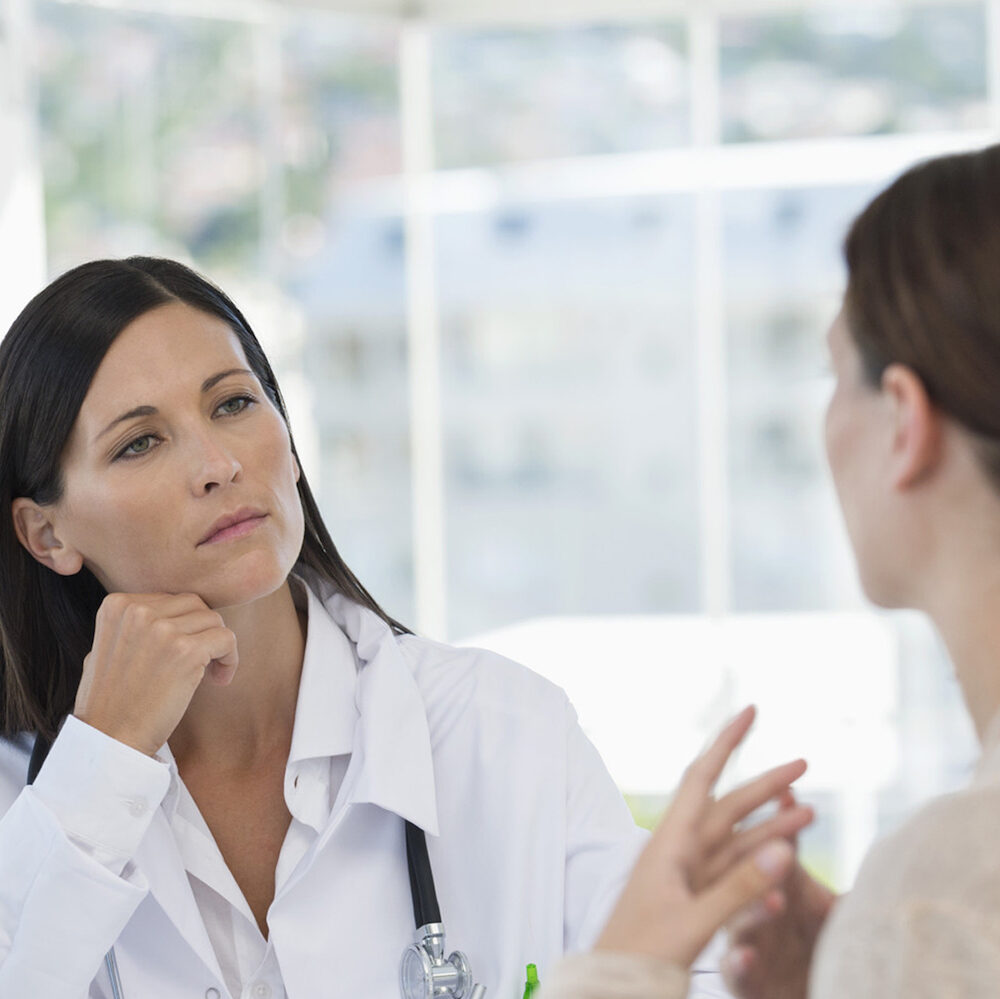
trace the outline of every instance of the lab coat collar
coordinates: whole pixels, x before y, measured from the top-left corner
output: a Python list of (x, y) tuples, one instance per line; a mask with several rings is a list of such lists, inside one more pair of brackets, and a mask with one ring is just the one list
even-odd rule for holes
[(396, 635), (378, 615), (338, 593), (325, 581), (307, 577), (310, 590), (315, 591), (327, 614), (353, 644), (359, 668), (356, 696), (357, 723), (355, 727), (351, 760), (341, 793), (344, 804), (371, 803), (401, 816), (435, 836), (439, 830), (431, 741), (425, 705), (413, 673), (405, 660)]
[(349, 640), (331, 617), (317, 595), (308, 587), (303, 587), (307, 604), (307, 635), (288, 765), (310, 759), (330, 757), (351, 753), (358, 716), (355, 692), (358, 679), (357, 661)]

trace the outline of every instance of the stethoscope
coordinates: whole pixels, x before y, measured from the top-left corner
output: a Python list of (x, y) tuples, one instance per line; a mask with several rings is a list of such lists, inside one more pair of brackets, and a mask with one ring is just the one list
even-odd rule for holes
[[(468, 959), (463, 952), (455, 951), (445, 957), (445, 930), (441, 918), (424, 830), (406, 820), (405, 835), (408, 869), (416, 929), (413, 943), (404, 950), (399, 967), (399, 985), (402, 999), (483, 999), (487, 990), (483, 985), (475, 983)], [(34, 782), (51, 747), (51, 742), (39, 735), (36, 739), (29, 762), (27, 784)], [(112, 999), (125, 999), (114, 948), (105, 955), (105, 966), (111, 985)]]

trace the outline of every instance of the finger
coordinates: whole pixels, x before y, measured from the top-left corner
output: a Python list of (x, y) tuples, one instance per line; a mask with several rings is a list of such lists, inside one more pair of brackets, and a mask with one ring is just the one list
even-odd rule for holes
[(102, 604), (102, 611), (120, 616), (128, 606), (146, 605), (156, 612), (157, 616), (171, 617), (195, 611), (207, 609), (207, 605), (201, 598), (194, 594), (142, 593), (114, 593), (107, 596)]
[(728, 988), (734, 991), (741, 991), (756, 964), (757, 959), (755, 950), (748, 946), (737, 946), (728, 950), (720, 961), (720, 968), (724, 981)]
[(201, 632), (194, 637), (201, 652), (205, 656), (204, 663), (206, 670), (212, 661), (217, 662), (222, 666), (235, 668), (239, 662), (236, 636), (230, 629), (223, 627), (217, 627)]
[(747, 944), (758, 930), (785, 912), (788, 905), (786, 893), (780, 888), (774, 888), (761, 899), (740, 910), (729, 920), (726, 927), (729, 938), (734, 944)]
[(815, 813), (811, 806), (797, 806), (793, 809), (781, 810), (770, 818), (737, 833), (712, 856), (702, 877), (705, 882), (711, 882), (721, 873), (771, 839), (784, 839), (794, 846), (794, 840), (798, 833), (814, 821)]
[(237, 671), (238, 664), (225, 664), (218, 660), (212, 659), (206, 669), (205, 676), (210, 683), (220, 686), (226, 686), (231, 683)]
[(771, 769), (758, 777), (734, 789), (716, 802), (706, 822), (706, 838), (709, 843), (727, 836), (734, 825), (741, 821), (765, 803), (780, 797), (782, 793), (788, 790), (788, 786), (803, 775), (807, 768), (806, 760), (798, 759)]
[(747, 734), (756, 714), (756, 709), (749, 705), (733, 718), (723, 729), (706, 751), (694, 760), (685, 773), (671, 807), (671, 815), (677, 822), (686, 823), (692, 821), (702, 810), (709, 794), (733, 752)]
[(193, 635), (216, 628), (226, 628), (224, 620), (219, 613), (208, 609), (196, 610), (169, 618), (169, 623), (183, 634)]
[(149, 625), (172, 614), (195, 613), (208, 608), (199, 598), (193, 595), (176, 595), (159, 593), (139, 594), (117, 592), (106, 595), (96, 616), (93, 646), (89, 657), (93, 663), (108, 663), (118, 643), (124, 639), (128, 642), (130, 647), (145, 630), (142, 624)]
[(794, 791), (791, 787), (786, 787), (779, 795), (777, 799), (779, 807), (786, 808), (794, 807), (796, 805), (797, 801)]
[(745, 936), (783, 913), (787, 907), (786, 895), (781, 888), (772, 888), (767, 894), (742, 909), (727, 922), (726, 929), (731, 942), (746, 943)]
[[(238, 667), (238, 654), (235, 634), (226, 627), (217, 627), (178, 639), (184, 643), (176, 648), (176, 665), (186, 664), (186, 668), (194, 668), (200, 670), (200, 679), (204, 679), (205, 674), (211, 670), (213, 677), (220, 676), (220, 667)], [(216, 667), (211, 666), (213, 662), (217, 663)]]
[(733, 844), (737, 858), (753, 851), (759, 845), (771, 838), (782, 838), (791, 842), (794, 837), (815, 820), (815, 809), (809, 805), (799, 805), (791, 809), (781, 810), (765, 820), (741, 830), (734, 838)]
[(109, 656), (118, 638), (120, 622), (110, 611), (105, 611), (105, 606), (103, 602), (95, 619), (94, 638), (90, 652), (84, 661), (85, 671), (89, 661), (98, 662), (106, 660)]
[[(797, 799), (791, 787), (784, 790), (777, 798), (778, 806), (780, 810), (787, 810), (794, 809), (798, 804)], [(792, 846), (797, 848), (798, 842), (797, 833), (789, 838)]]
[(151, 594), (129, 594), (135, 601), (149, 604), (163, 617), (174, 617), (189, 613), (208, 610), (208, 606), (202, 598), (196, 594), (190, 593), (155, 593)]
[(787, 906), (786, 896), (784, 892), (781, 888), (774, 888), (760, 901), (764, 911), (768, 917), (772, 918), (783, 913)]
[(788, 843), (782, 840), (772, 840), (762, 847), (753, 855), (744, 859), (695, 898), (693, 920), (705, 933), (705, 942), (740, 910), (766, 895), (780, 883), (794, 863), (794, 853)]

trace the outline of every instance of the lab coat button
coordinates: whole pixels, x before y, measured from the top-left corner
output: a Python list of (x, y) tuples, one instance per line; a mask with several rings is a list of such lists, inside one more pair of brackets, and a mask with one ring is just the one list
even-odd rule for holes
[(211, 987), (206, 990), (205, 995), (205, 999), (220, 999), (220, 994), (219, 990), (213, 987)]
[(252, 994), (255, 999), (270, 999), (272, 990), (266, 982), (259, 982), (253, 987)]
[(131, 815), (136, 818), (142, 817), (145, 813), (147, 809), (147, 803), (145, 799), (140, 797), (140, 798), (133, 799), (128, 802), (128, 808)]

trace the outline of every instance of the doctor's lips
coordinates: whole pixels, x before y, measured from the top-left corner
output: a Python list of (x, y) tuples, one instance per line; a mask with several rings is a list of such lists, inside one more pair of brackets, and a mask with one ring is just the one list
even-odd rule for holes
[(266, 518), (267, 514), (258, 510), (249, 508), (242, 508), (217, 520), (199, 542), (197, 546), (239, 538), (250, 533)]

